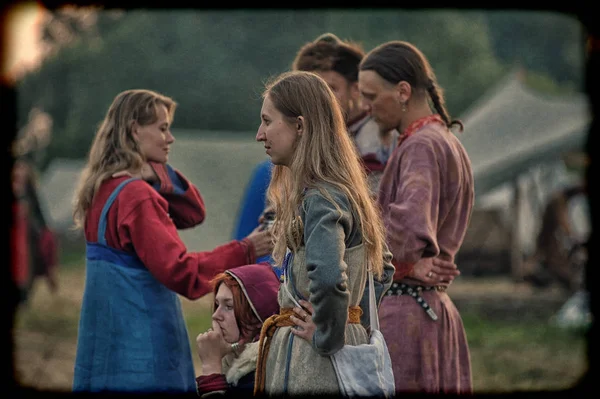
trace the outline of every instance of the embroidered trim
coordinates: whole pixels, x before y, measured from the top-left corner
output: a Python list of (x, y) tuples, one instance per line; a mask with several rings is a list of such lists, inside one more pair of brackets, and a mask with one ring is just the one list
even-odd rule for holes
[(439, 123), (445, 126), (445, 123), (438, 114), (433, 114), (428, 116), (418, 119), (414, 121), (399, 135), (398, 139), (397, 146), (400, 146), (403, 142), (405, 140), (424, 126), (431, 123)]

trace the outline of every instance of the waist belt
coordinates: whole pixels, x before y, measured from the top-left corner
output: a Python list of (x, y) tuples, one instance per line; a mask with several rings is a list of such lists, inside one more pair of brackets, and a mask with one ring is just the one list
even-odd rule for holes
[(431, 309), (429, 305), (421, 295), (421, 291), (431, 291), (435, 290), (439, 292), (445, 291), (446, 287), (442, 286), (430, 286), (414, 285), (410, 285), (403, 283), (398, 282), (394, 282), (390, 288), (385, 295), (388, 296), (393, 296), (408, 295), (414, 298), (418, 304), (422, 307), (432, 320), (436, 321), (438, 318), (435, 312)]
[[(265, 320), (262, 327), (259, 340), (259, 351), (256, 370), (255, 379), (254, 395), (264, 394), (265, 384), (265, 375), (266, 361), (270, 347), (271, 339), (276, 329), (280, 327), (290, 326), (291, 327), (296, 325), (288, 318), (292, 315), (296, 315), (292, 308), (281, 308), (280, 313), (271, 316)], [(358, 306), (353, 306), (348, 308), (348, 323), (355, 324), (359, 324), (362, 313), (362, 309)]]

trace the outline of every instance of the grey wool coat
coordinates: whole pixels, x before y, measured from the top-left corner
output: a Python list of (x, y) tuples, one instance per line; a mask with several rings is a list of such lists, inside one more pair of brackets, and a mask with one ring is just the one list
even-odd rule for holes
[[(303, 225), (303, 242), (297, 252), (292, 253), (288, 264), (285, 283), (279, 289), (278, 300), (281, 308), (293, 307), (294, 303), (289, 296), (310, 301), (314, 309), (313, 319), (316, 329), (312, 343), (293, 335), (289, 327), (281, 327), (276, 330), (271, 342), (266, 364), (265, 392), (269, 395), (300, 395), (339, 394), (338, 382), (330, 357), (344, 345), (364, 344), (368, 342), (368, 334), (363, 324), (348, 324), (348, 307), (360, 305), (364, 293), (367, 277), (367, 268), (364, 261), (364, 250), (361, 233), (346, 196), (335, 188), (328, 185), (324, 186), (332, 199), (327, 198), (317, 189), (307, 189), (300, 212)], [(383, 263), (385, 273), (378, 283), (379, 287), (378, 297), (391, 286), (394, 267), (391, 263), (392, 256), (385, 246)], [(339, 206), (340, 212), (331, 200)]]

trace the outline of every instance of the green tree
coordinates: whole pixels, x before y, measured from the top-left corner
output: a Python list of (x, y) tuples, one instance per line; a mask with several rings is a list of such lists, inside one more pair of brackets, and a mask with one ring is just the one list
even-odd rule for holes
[(577, 17), (567, 14), (555, 12), (523, 11), (490, 11), (485, 14), (490, 28), (490, 36), (495, 54), (503, 63), (521, 65), (525, 68), (541, 75), (545, 75), (561, 84), (583, 92), (584, 52), (584, 27)]
[(385, 41), (398, 39), (411, 41), (421, 48), (435, 69), (440, 85), (444, 88), (451, 116), (457, 117), (507, 70), (508, 63), (498, 62), (492, 40), (493, 33), (485, 12), (378, 9), (340, 10), (336, 9), (270, 10), (157, 10), (134, 9), (119, 14), (118, 20), (111, 20), (100, 11), (99, 21), (104, 21), (95, 34), (82, 33), (49, 57), (39, 70), (25, 77), (19, 85), (19, 116), (25, 118), (29, 109), (36, 105), (54, 118), (53, 141), (49, 150), (50, 157), (67, 156), (78, 158), (85, 156), (97, 126), (115, 95), (122, 90), (141, 87), (156, 90), (171, 96), (180, 104), (173, 126), (181, 129), (247, 131), (255, 129), (258, 124), (263, 82), (271, 76), (287, 70), (300, 46), (325, 32), (332, 32), (343, 38), (358, 41), (367, 51)]

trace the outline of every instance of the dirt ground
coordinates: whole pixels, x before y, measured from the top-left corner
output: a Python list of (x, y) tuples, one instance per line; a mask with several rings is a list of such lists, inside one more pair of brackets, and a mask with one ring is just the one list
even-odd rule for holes
[[(27, 307), (18, 311), (14, 331), (14, 361), (17, 380), (21, 385), (47, 391), (70, 391), (71, 387), (76, 347), (76, 326), (83, 286), (83, 273), (64, 273), (60, 280), (60, 291), (53, 295), (43, 281), (37, 282)], [(539, 314), (539, 310), (543, 308), (546, 312), (554, 312), (567, 298), (558, 290), (544, 290), (543, 295), (538, 291), (524, 284), (516, 284), (507, 278), (470, 278), (462, 276), (456, 280), (448, 291), (460, 310), (476, 306), (484, 306), (492, 312), (502, 311), (519, 317), (523, 317), (522, 304), (526, 302), (533, 313)], [(198, 306), (209, 307), (212, 299), (208, 297), (194, 302), (183, 300), (184, 313), (193, 307), (197, 312)], [(56, 331), (55, 335), (49, 331)]]
[[(20, 308), (17, 312), (13, 335), (14, 345), (13, 353), (16, 379), (20, 385), (46, 391), (70, 391), (72, 386), (73, 368), (76, 351), (76, 334), (77, 322), (83, 290), (83, 273), (69, 273), (60, 275), (59, 291), (55, 293), (50, 292), (44, 280), (36, 282), (27, 306)], [(184, 312), (201, 307), (208, 309), (211, 303), (211, 298), (207, 297), (194, 302), (182, 299), (182, 305)]]

